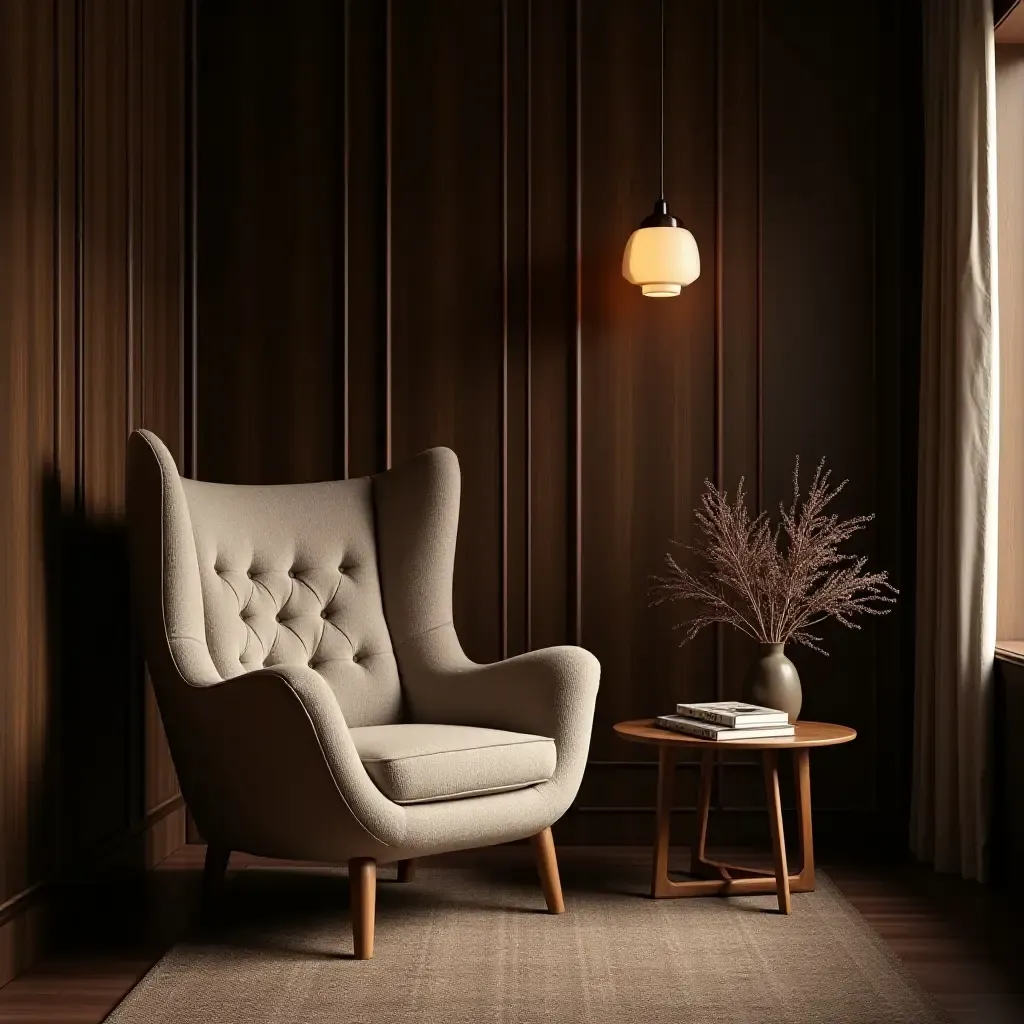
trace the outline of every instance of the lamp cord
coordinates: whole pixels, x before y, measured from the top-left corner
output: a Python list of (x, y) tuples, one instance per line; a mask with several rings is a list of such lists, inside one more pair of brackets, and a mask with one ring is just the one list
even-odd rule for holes
[(665, 0), (661, 0), (660, 14), (661, 18), (660, 31), (660, 199), (664, 200), (665, 194), (664, 185), (665, 181), (664, 166), (665, 136)]

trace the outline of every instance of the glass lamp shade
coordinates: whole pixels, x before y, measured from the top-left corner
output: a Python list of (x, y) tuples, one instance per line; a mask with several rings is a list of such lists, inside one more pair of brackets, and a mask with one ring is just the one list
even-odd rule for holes
[(696, 280), (700, 272), (699, 254), (695, 239), (689, 230), (676, 226), (642, 226), (630, 235), (623, 254), (622, 273), (626, 280), (641, 287), (643, 295), (650, 297), (670, 297), (679, 295), (682, 288)]

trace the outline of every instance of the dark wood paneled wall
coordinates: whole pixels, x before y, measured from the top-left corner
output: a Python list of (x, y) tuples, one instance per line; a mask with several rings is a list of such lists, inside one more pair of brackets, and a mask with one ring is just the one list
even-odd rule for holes
[[(461, 457), (464, 485), (456, 576), (456, 622), (469, 655), (483, 661), (558, 642), (582, 642), (601, 658), (603, 673), (589, 771), (562, 837), (603, 841), (647, 839), (655, 778), (649, 761), (611, 736), (613, 721), (669, 709), (677, 700), (737, 696), (752, 651), (733, 634), (709, 632), (680, 650), (670, 629), (673, 612), (648, 610), (645, 589), (670, 539), (693, 540), (692, 513), (707, 477), (732, 489), (743, 475), (753, 503), (771, 509), (788, 494), (796, 454), (809, 472), (823, 454), (848, 485), (839, 511), (879, 514), (859, 545), (899, 581), (912, 582), (914, 367), (916, 361), (919, 30), (914, 2), (806, 5), (787, 0), (667, 0), (666, 190), (674, 210), (697, 236), (702, 275), (678, 300), (646, 300), (619, 275), (622, 246), (658, 191), (658, 0), (508, 0), (254, 5), (237, 1), (199, 4), (198, 453), (200, 476), (233, 482), (292, 481), (373, 472), (431, 445), (449, 444)], [(860, 741), (818, 759), (815, 796), (821, 828), (846, 836), (903, 830), (911, 594), (895, 614), (855, 632), (828, 630), (829, 657), (793, 652), (805, 685), (805, 716), (855, 725)], [(716, 803), (739, 836), (761, 828), (759, 778), (742, 765), (723, 767)], [(692, 799), (692, 773), (683, 767), (682, 804)]]
[(132, 629), (122, 520), (126, 437), (135, 426), (151, 426), (182, 457), (188, 393), (183, 372), (186, 337), (186, 121), (188, 5), (184, 0), (6, 0), (0, 6), (0, 474), (5, 496), (0, 508), (0, 643), (6, 660), (0, 688), (0, 985), (22, 966), (46, 938), (44, 909), (54, 883), (99, 861), (153, 863), (183, 841), (184, 817), (178, 786)]

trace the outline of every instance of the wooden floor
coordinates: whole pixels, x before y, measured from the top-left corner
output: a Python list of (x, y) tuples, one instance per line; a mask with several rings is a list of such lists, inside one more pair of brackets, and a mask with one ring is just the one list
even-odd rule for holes
[[(858, 865), (827, 862), (823, 865), (839, 887), (956, 1023), (993, 1024), (1024, 1021), (1024, 972), (1020, 971), (1022, 904), (1007, 892), (939, 876), (912, 865)], [(94, 1024), (100, 1022), (188, 924), (197, 907), (204, 848), (191, 846), (176, 852), (146, 879), (85, 885), (69, 891), (61, 930), (67, 933), (66, 946), (0, 990), (0, 1022), (8, 1024)], [(625, 858), (648, 858), (650, 853), (636, 848), (602, 849), (565, 847), (559, 852), (565, 886), (570, 889), (574, 870), (612, 870)], [(450, 856), (449, 860), (530, 856), (525, 846)], [(234, 855), (230, 870), (242, 870), (254, 859)], [(677, 851), (672, 862), (686, 863), (685, 851)], [(795, 897), (794, 911), (799, 913), (799, 897)]]

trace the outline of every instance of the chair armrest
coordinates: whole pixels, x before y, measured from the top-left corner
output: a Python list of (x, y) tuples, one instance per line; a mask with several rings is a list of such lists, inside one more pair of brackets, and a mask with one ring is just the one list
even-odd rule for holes
[(596, 658), (582, 647), (560, 646), (528, 652), (500, 662), (481, 665), (472, 664), (452, 674), (445, 685), (458, 687), (458, 701), (465, 704), (463, 712), (492, 727), (559, 738), (577, 727), (579, 714), (586, 712), (591, 718), (599, 685), (600, 667)]
[[(400, 845), (405, 831), (404, 814), (377, 790), (363, 768), (338, 702), (325, 680), (310, 667), (299, 665), (280, 665), (201, 685), (177, 686), (161, 703), (184, 793), (206, 838), (253, 852), (288, 850), (280, 856), (310, 856), (301, 850), (328, 846), (326, 833), (350, 812), (355, 829), (386, 845)], [(324, 834), (304, 845), (312, 824)]]
[(560, 646), (530, 652), (499, 662), (481, 665), (472, 662), (463, 654), (451, 624), (411, 640), (398, 651), (410, 716), (416, 721), (483, 726), (553, 737), (558, 753), (558, 776), (563, 768), (581, 771), (587, 754), (600, 675), (600, 663), (590, 652), (575, 646)]

